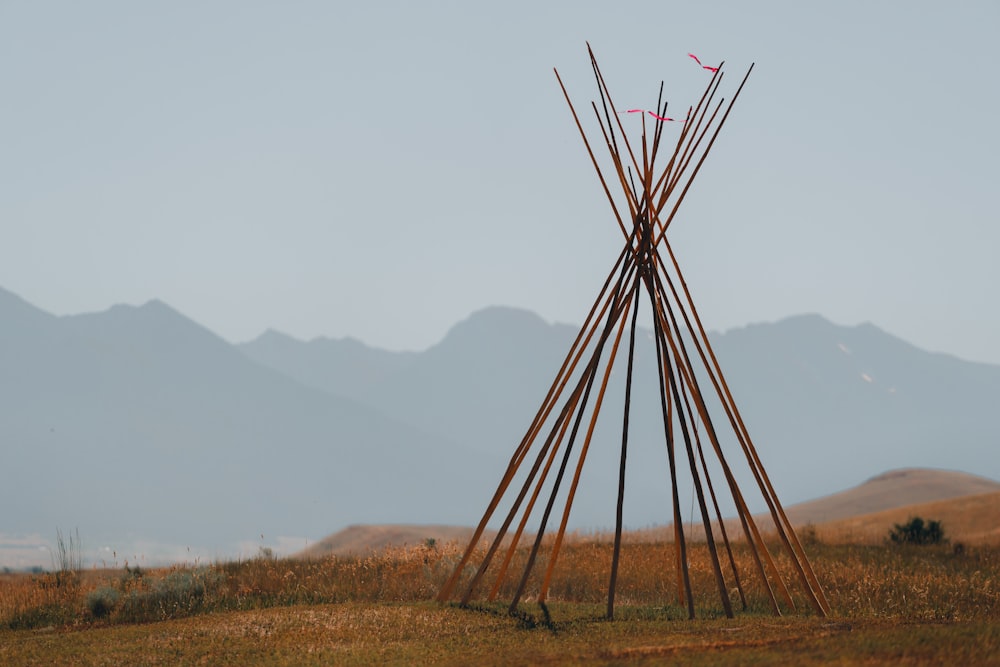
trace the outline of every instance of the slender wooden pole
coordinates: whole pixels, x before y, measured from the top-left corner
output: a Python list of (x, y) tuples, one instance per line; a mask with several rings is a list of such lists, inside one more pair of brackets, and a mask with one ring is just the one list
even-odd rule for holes
[[(763, 569), (765, 565), (775, 580), (788, 606), (794, 608), (794, 603), (766, 547), (722, 450), (717, 434), (700, 391), (693, 388), (692, 393), (695, 400), (695, 405), (708, 433), (713, 449), (726, 477), (742, 523), (753, 555), (770, 596), (774, 613), (779, 614), (778, 606)], [(678, 334), (676, 342), (673, 338), (667, 340), (675, 347), (671, 350), (677, 357), (686, 354), (683, 350), (683, 342)], [(690, 385), (697, 385), (697, 380), (692, 373), (683, 373), (683, 379)], [(662, 300), (664, 313), (669, 314), (670, 320), (675, 322), (668, 300)], [(669, 326), (664, 319), (664, 328)], [(689, 362), (682, 370), (691, 366)]]
[[(684, 410), (680, 409), (682, 403), (679, 393), (679, 386), (685, 386), (681, 383), (679, 373), (676, 377), (672, 375), (673, 368), (685, 362), (682, 358), (676, 357), (671, 365), (669, 353), (666, 357), (668, 365), (668, 376), (670, 380), (670, 388), (675, 402), (678, 406), (677, 414), (683, 439), (687, 453), (691, 478), (694, 485), (706, 535), (706, 541), (710, 554), (713, 571), (719, 590), (721, 601), (727, 617), (731, 618), (733, 614), (726, 585), (723, 577), (711, 526), (711, 520), (708, 514), (693, 447), (689, 423)], [(672, 334), (668, 329), (663, 329), (663, 335), (669, 342)], [(649, 290), (653, 290), (651, 282)]]
[(623, 235), (628, 236), (629, 234), (626, 228), (621, 215), (618, 210), (614, 199), (601, 172), (601, 170), (575, 110), (559, 74), (555, 67), (553, 70), (556, 76), (565, 98), (569, 106), (575, 122), (583, 140), (587, 151), (591, 159), (592, 164), (597, 172), (601, 183)]
[(556, 476), (550, 496), (543, 513), (537, 535), (528, 557), (521, 579), (509, 608), (512, 614), (516, 610), (525, 589), (536, 559), (552, 509), (568, 464), (571, 453), (596, 375), (596, 371), (605, 345), (613, 328), (626, 304), (621, 298), (622, 284), (634, 274), (634, 265), (626, 264), (622, 269), (622, 273), (613, 291), (615, 298), (615, 305), (610, 309), (602, 334), (595, 347), (591, 363), (588, 365), (585, 379), (586, 385), (581, 402), (577, 410), (573, 426), (564, 456)]
[[(534, 438), (541, 426), (548, 417), (549, 413), (586, 350), (598, 326), (600, 319), (613, 304), (617, 287), (608, 292), (603, 304), (595, 319), (594, 315), (598, 305), (602, 300), (603, 294), (596, 300), (588, 317), (588, 321), (581, 330), (560, 370), (557, 380), (560, 384), (557, 391), (554, 383), (543, 406), (544, 414), (540, 411), (532, 425), (533, 430), (529, 429), (529, 435), (524, 438)], [(502, 541), (536, 473), (554, 434), (559, 427), (559, 422), (569, 417), (565, 414), (569, 404), (575, 404), (578, 398), (587, 374), (589, 370), (584, 372), (583, 378), (574, 392), (571, 396), (570, 402), (564, 409), (537, 458), (535, 464), (524, 483), (521, 491), (510, 510), (508, 516), (495, 537), (494, 541), (480, 565), (470, 584), (468, 589), (462, 600), (462, 604), (467, 604), (471, 597), (474, 589), (481, 579), (489, 565), (499, 545)], [(623, 260), (629, 255), (627, 247), (620, 255), (614, 269), (620, 269), (623, 276), (628, 267)], [(534, 505), (534, 499), (525, 511), (521, 526), (525, 523)], [(509, 547), (510, 551), (516, 549), (521, 529)], [(540, 488), (547, 476), (550, 467), (546, 466), (545, 471), (538, 483)], [(610, 274), (604, 285), (604, 291), (607, 291), (612, 277)], [(561, 434), (556, 449), (563, 438)], [(619, 277), (619, 284), (625, 278)], [(464, 567), (464, 561), (459, 564)]]
[[(594, 431), (607, 389), (608, 383), (620, 345), (623, 333), (628, 319), (619, 315), (618, 319), (620, 323), (608, 359), (582, 446), (578, 462), (568, 491), (560, 524), (555, 537), (539, 596), (539, 601), (545, 601), (566, 530), (572, 506), (579, 483), (582, 471), (593, 437)], [(631, 291), (626, 298), (624, 308), (633, 307)]]
[(683, 529), (683, 521), (680, 511), (680, 503), (677, 479), (677, 464), (675, 458), (672, 422), (667, 406), (667, 384), (670, 380), (669, 365), (660, 318), (655, 318), (654, 323), (654, 335), (662, 412), (667, 449), (671, 485), (673, 512), (674, 516), (675, 546), (678, 568), (683, 586), (679, 594), (681, 604), (687, 603), (689, 618), (693, 619), (695, 615), (694, 602), (691, 587), (687, 556), (687, 547)]
[[(829, 606), (821, 587), (810, 564), (761, 464), (755, 448), (749, 439), (749, 435), (718, 362), (676, 259), (669, 244), (664, 242), (685, 295), (687, 308), (683, 312), (689, 310), (694, 319), (694, 326), (688, 320), (688, 325), (709, 376), (714, 385), (740, 444), (744, 451), (759, 487), (770, 510), (780, 537), (793, 557), (793, 564), (798, 575), (804, 580), (807, 596), (820, 616), (829, 615)], [(676, 299), (680, 298), (671, 282), (671, 287)]]
[[(606, 301), (603, 309), (595, 316), (595, 312), (602, 299), (598, 296), (546, 397), (527, 432), (512, 457), (507, 469), (462, 556), (459, 562), (437, 596), (438, 602), (443, 602), (450, 598), (461, 573), (470, 559), (484, 532), (487, 524), (524, 459), (540, 428), (550, 413), (596, 329), (596, 324), (603, 316), (611, 301)], [(601, 293), (606, 293), (615, 274), (623, 270), (625, 259), (630, 255), (628, 247), (623, 250), (604, 283)], [(497, 535), (497, 541), (503, 540), (503, 533)], [(589, 326), (592, 320), (595, 326)]]
[[(663, 223), (664, 232), (661, 233), (661, 238), (665, 233), (666, 229), (672, 221), (681, 203), (684, 199), (690, 187), (701, 168), (715, 142), (721, 129), (729, 115), (730, 112), (752, 71), (754, 65), (751, 65), (737, 91), (716, 127), (714, 132), (706, 147), (700, 157), (686, 184), (677, 198), (672, 209), (666, 218), (661, 218)], [(658, 246), (660, 239), (657, 239), (656, 245)]]
[(626, 376), (625, 398), (623, 416), (622, 440), (619, 471), (619, 479), (616, 512), (615, 534), (607, 606), (607, 619), (613, 619), (614, 613), (614, 603), (621, 546), (623, 522), (623, 512), (627, 456), (630, 406), (635, 350), (635, 337), (638, 313), (639, 285), (637, 280), (632, 313), (629, 341), (629, 351)]
[[(521, 520), (512, 539), (496, 577), (495, 582), (488, 598), (491, 602), (496, 598), (510, 563), (515, 553), (520, 540), (547, 477), (564, 438), (571, 420), (567, 418), (562, 421), (562, 425), (555, 445), (552, 449), (541, 475), (530, 500), (522, 515)], [(581, 394), (575, 390), (566, 408), (568, 414), (574, 414)]]
[[(462, 605), (468, 604), (477, 586), (485, 574), (497, 550), (503, 541), (509, 527), (518, 513), (522, 502), (544, 461), (546, 465), (536, 484), (539, 488), (543, 485), (549, 470), (549, 465), (559, 448), (563, 431), (561, 426), (570, 423), (567, 414), (575, 404), (574, 399), (578, 396), (578, 392), (574, 391), (569, 401), (559, 416), (544, 444), (537, 456), (534, 464), (522, 486), (521, 490), (511, 507), (501, 527), (468, 586), (466, 591), (461, 600)], [(524, 512), (524, 518), (508, 549), (513, 551), (517, 546), (521, 532), (520, 528), (527, 519), (533, 506), (536, 491)], [(558, 432), (560, 436), (553, 447), (553, 440)], [(550, 456), (545, 456), (551, 450)]]

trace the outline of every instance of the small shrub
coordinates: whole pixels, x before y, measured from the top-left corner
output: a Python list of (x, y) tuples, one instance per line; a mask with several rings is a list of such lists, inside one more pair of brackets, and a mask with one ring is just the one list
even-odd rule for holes
[(117, 589), (109, 587), (101, 587), (90, 592), (86, 598), (86, 604), (92, 615), (96, 618), (104, 618), (108, 616), (117, 604), (120, 598), (120, 594)]
[(945, 541), (943, 528), (940, 521), (932, 520), (926, 523), (918, 516), (903, 524), (895, 524), (889, 535), (891, 541), (895, 543), (920, 545), (939, 544)]
[(143, 578), (145, 573), (139, 566), (130, 567), (126, 564), (119, 582), (121, 590), (125, 592), (141, 587), (143, 584)]
[(201, 611), (205, 603), (206, 592), (219, 586), (222, 576), (205, 568), (191, 569), (181, 569), (170, 572), (163, 579), (152, 582), (149, 586), (128, 592), (121, 605), (119, 616), (130, 623), (187, 616)]
[(6, 624), (9, 629), (16, 630), (63, 626), (71, 622), (73, 617), (72, 609), (64, 603), (55, 602), (36, 607), (20, 610), (12, 615)]
[(802, 544), (806, 546), (814, 546), (820, 543), (816, 527), (813, 523), (809, 523), (797, 531), (797, 534)]

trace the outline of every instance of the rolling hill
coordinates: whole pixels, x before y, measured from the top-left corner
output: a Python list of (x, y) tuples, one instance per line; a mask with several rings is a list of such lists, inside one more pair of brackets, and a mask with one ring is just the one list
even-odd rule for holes
[(945, 538), (954, 545), (962, 544), (967, 546), (1000, 545), (1000, 491), (979, 494), (915, 504), (871, 513), (848, 517), (839, 520), (816, 524), (815, 529), (817, 538), (828, 543), (881, 544), (886, 540), (889, 532), (896, 524), (902, 524), (915, 517), (941, 522)]
[[(474, 533), (474, 528), (463, 526), (437, 525), (386, 524), (380, 525), (352, 525), (311, 544), (303, 550), (293, 555), (294, 558), (309, 559), (319, 559), (331, 556), (361, 556), (391, 548), (420, 546), (432, 541), (437, 544), (458, 543), (466, 544)], [(496, 533), (488, 530), (484, 535), (484, 539), (492, 539)]]
[(1000, 482), (975, 475), (956, 471), (919, 469), (900, 469), (880, 474), (853, 488), (834, 494), (788, 507), (785, 511), (793, 525), (824, 524), (844, 519), (899, 509), (922, 504), (1000, 492)]
[[(952, 541), (970, 544), (1000, 544), (1000, 482), (961, 472), (924, 469), (902, 469), (883, 473), (857, 486), (829, 496), (785, 507), (788, 518), (798, 530), (810, 525), (819, 539), (833, 543), (882, 543), (895, 523), (902, 523), (915, 516), (942, 521), (948, 538)], [(302, 558), (319, 558), (330, 556), (363, 555), (386, 548), (420, 545), (430, 537), (441, 543), (454, 542), (465, 543), (473, 534), (472, 527), (404, 525), (354, 525), (330, 535), (295, 556)], [(668, 526), (634, 530), (624, 536), (625, 541), (672, 541), (674, 531)], [(730, 536), (739, 536), (741, 531), (738, 520), (726, 520)], [(687, 534), (694, 539), (704, 539), (704, 533), (696, 525), (687, 529)], [(613, 539), (610, 532), (583, 534), (586, 539)], [(769, 515), (756, 515), (757, 523), (766, 530), (771, 525)], [(486, 539), (492, 539), (496, 532), (490, 532)]]

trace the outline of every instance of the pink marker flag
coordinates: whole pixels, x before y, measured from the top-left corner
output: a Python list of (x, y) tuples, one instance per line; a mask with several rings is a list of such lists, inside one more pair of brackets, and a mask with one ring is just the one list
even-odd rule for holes
[(675, 122), (687, 122), (676, 119), (659, 115), (651, 110), (639, 109), (629, 109), (625, 111), (618, 112), (619, 114), (626, 113), (647, 113), (654, 118), (662, 121)]
[(718, 67), (714, 67), (703, 65), (698, 57), (692, 53), (688, 53), (689, 57), (690, 57), (700, 66), (704, 69), (708, 70), (712, 72), (717, 72), (719, 68)]
[(672, 118), (663, 116), (659, 116), (652, 111), (647, 111), (647, 113), (658, 120), (672, 122), (677, 122), (677, 119)]

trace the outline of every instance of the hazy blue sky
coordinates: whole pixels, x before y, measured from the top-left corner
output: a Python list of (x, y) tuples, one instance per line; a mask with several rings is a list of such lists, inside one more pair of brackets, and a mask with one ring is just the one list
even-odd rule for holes
[(557, 66), (578, 105), (595, 96), (584, 44), (591, 41), (619, 105), (653, 106), (661, 78), (676, 110), (694, 101), (705, 74), (684, 55), (691, 50), (710, 62), (726, 61), (730, 80), (755, 61), (755, 71), (671, 232), (706, 325), (718, 330), (813, 311), (844, 325), (869, 321), (922, 347), (1000, 364), (998, 183), (1000, 2), (564, 2), (541, 6), (536, 2), (58, 2), (2, 0), (0, 10), (0, 285), (54, 314), (74, 313), (161, 298), (232, 342), (248, 340), (270, 326), (301, 338), (350, 335), (390, 349), (424, 349), (472, 311), (495, 303), (530, 308), (551, 321), (580, 323), (619, 248), (620, 239), (551, 70)]

